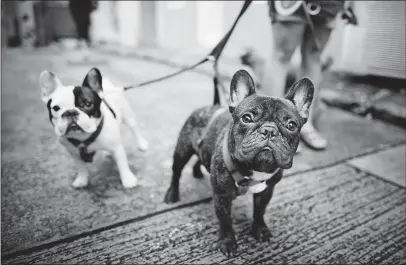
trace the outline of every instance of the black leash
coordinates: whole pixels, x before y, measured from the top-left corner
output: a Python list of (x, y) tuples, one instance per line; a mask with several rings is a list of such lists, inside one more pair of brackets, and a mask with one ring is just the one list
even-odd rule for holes
[(219, 77), (218, 68), (218, 61), (224, 48), (226, 45), (238, 21), (248, 8), (252, 2), (252, 0), (246, 0), (240, 12), (232, 26), (225, 36), (221, 40), (206, 57), (194, 64), (181, 69), (175, 72), (162, 77), (144, 82), (134, 85), (124, 87), (124, 90), (135, 88), (139, 88), (147, 85), (165, 80), (193, 69), (211, 60), (214, 64), (214, 74), (213, 81), (215, 88), (215, 103), (220, 98), (216, 99), (216, 97), (219, 97), (218, 92)]

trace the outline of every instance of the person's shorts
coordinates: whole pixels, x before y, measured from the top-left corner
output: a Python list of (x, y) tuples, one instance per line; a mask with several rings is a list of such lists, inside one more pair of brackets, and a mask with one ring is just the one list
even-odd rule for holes
[[(320, 13), (311, 17), (313, 23), (317, 26), (322, 26), (330, 28), (334, 27), (335, 18), (339, 12), (343, 11), (344, 7), (344, 1), (335, 1), (329, 0), (331, 1), (305, 1), (320, 5), (321, 9)], [(304, 12), (303, 7), (299, 7), (299, 8), (294, 14), (287, 16), (282, 16), (276, 12), (274, 4), (274, 0), (268, 0), (269, 8), (269, 14), (271, 18), (272, 23), (277, 22), (290, 22), (309, 23)]]

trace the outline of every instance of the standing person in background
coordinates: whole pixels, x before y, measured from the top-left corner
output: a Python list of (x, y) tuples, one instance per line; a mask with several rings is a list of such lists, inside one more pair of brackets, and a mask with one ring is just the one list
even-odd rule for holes
[(91, 0), (69, 0), (69, 8), (76, 28), (79, 47), (90, 47), (91, 43), (89, 34), (91, 23), (91, 12), (97, 8), (97, 1)]
[[(285, 92), (286, 81), (292, 56), (297, 46), (300, 46), (302, 59), (299, 76), (308, 76), (313, 82), (315, 86), (315, 92), (313, 101), (309, 113), (309, 119), (302, 129), (301, 134), (302, 140), (310, 147), (316, 150), (324, 150), (327, 146), (327, 141), (316, 129), (314, 125), (315, 121), (315, 113), (320, 104), (320, 84), (322, 77), (322, 64), (320, 59), (321, 54), (329, 39), (335, 20), (336, 15), (342, 11), (344, 11), (345, 1), (282, 1), (268, 0), (269, 6), (269, 13), (271, 21), (273, 39), (272, 44), (271, 57), (266, 59), (264, 72), (261, 76), (261, 82), (262, 91), (268, 95), (282, 97)], [(351, 9), (349, 15), (353, 15)]]

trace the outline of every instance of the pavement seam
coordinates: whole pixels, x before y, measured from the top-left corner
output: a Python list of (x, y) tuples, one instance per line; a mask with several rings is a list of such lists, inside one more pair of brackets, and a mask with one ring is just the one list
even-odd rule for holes
[[(84, 237), (89, 236), (124, 225), (132, 223), (152, 217), (172, 211), (210, 202), (212, 200), (212, 196), (205, 198), (165, 209), (141, 216), (126, 219), (108, 224), (101, 225), (86, 231), (83, 231), (76, 234), (64, 237), (54, 240), (43, 241), (28, 247), (9, 251), (2, 254), (1, 259), (6, 260), (22, 255), (24, 255), (39, 251), (64, 243), (71, 242)], [(388, 145), (347, 158), (321, 166), (310, 168), (312, 169), (301, 170), (288, 174), (283, 177), (290, 177), (314, 171), (330, 168), (342, 164), (354, 168), (346, 163), (347, 161), (356, 158), (371, 154), (385, 150), (399, 146), (405, 143), (405, 141), (401, 141), (403, 142)], [(368, 172), (364, 172), (373, 176), (375, 176)], [(387, 182), (389, 181), (385, 180), (383, 181)], [(394, 184), (391, 181), (390, 184)], [(359, 171), (356, 167), (355, 169)], [(381, 180), (383, 179), (377, 177)]]
[(379, 180), (397, 187), (398, 188), (400, 188), (406, 190), (406, 187), (403, 186), (397, 183), (390, 180), (384, 178), (376, 174), (369, 171), (366, 171), (359, 168), (355, 166), (348, 163), (348, 160), (345, 164), (350, 167), (357, 171), (358, 172), (362, 172), (367, 174)]
[[(344, 164), (348, 165), (348, 163), (347, 162), (353, 159), (380, 152), (394, 148), (395, 148), (402, 145), (406, 143), (406, 141), (401, 141), (401, 142), (385, 145), (387, 146), (379, 147), (377, 148), (369, 151), (349, 157), (333, 162), (330, 163), (325, 165), (312, 167), (308, 169), (301, 170), (288, 174), (285, 175), (284, 178), (294, 176), (299, 174), (306, 173), (313, 171), (324, 169), (342, 164)], [(369, 172), (365, 172), (368, 173), (369, 175)]]

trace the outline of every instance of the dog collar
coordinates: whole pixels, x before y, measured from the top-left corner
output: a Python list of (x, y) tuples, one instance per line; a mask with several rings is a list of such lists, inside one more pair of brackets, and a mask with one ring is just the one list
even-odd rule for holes
[[(223, 139), (223, 144), (222, 153), (225, 164), (228, 170), (231, 174), (235, 182), (235, 184), (237, 188), (237, 195), (241, 195), (246, 193), (248, 190), (248, 188), (259, 184), (264, 182), (265, 180), (260, 181), (254, 180), (251, 178), (252, 174), (248, 176), (245, 176), (241, 173), (233, 162), (230, 155), (228, 147), (228, 132), (226, 132)], [(280, 168), (277, 168), (274, 172), (270, 173), (269, 178), (266, 179), (269, 179), (273, 177), (273, 176), (279, 172)]]
[(95, 132), (91, 134), (91, 136), (85, 140), (83, 141), (73, 138), (67, 138), (68, 141), (76, 147), (78, 146), (81, 159), (86, 162), (92, 162), (95, 154), (95, 151), (89, 153), (87, 149), (88, 146), (95, 141), (95, 140), (99, 135), (102, 129), (104, 122), (104, 118), (103, 116)]

